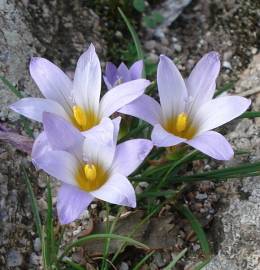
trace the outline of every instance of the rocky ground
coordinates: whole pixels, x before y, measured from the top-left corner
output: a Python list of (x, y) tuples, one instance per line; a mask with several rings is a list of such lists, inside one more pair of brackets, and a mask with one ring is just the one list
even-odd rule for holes
[[(194, 0), (184, 9), (179, 17), (167, 26), (163, 25), (151, 30), (141, 25), (138, 32), (140, 36), (149, 61), (156, 63), (160, 54), (166, 54), (174, 59), (183, 74), (188, 74), (194, 64), (202, 55), (210, 50), (217, 50), (222, 56), (222, 70), (218, 83), (219, 87), (229, 83), (231, 87), (230, 92), (245, 96), (253, 100), (252, 110), (260, 111), (259, 81), (260, 77), (259, 32), (260, 3), (253, 0), (205, 0)], [(102, 14), (100, 6), (87, 5), (80, 1), (74, 1), (68, 4), (61, 0), (53, 1), (30, 1), (0, 0), (0, 74), (5, 76), (16, 85), (23, 95), (39, 96), (39, 92), (29, 76), (28, 63), (32, 55), (45, 56), (68, 71), (73, 69), (77, 58), (90, 42), (94, 43), (100, 56), (108, 60), (111, 53), (111, 36), (105, 34), (107, 25), (116, 29), (116, 25), (111, 25), (111, 15), (108, 11)], [(260, 269), (260, 255), (258, 246), (260, 242), (260, 195), (259, 177), (239, 179), (220, 184), (206, 183), (193, 186), (184, 196), (194, 212), (203, 217), (215, 254), (211, 262), (205, 269), (210, 270), (242, 270)], [(39, 240), (36, 236), (32, 222), (32, 216), (26, 188), (22, 177), (20, 164), (31, 170), (30, 158), (8, 145), (0, 141), (0, 269), (40, 269), (40, 251)], [(225, 164), (204, 164), (207, 169), (236, 164), (246, 161), (255, 161), (260, 159), (259, 136), (260, 124), (258, 120), (245, 120), (234, 121), (223, 130), (236, 150), (246, 150), (249, 154), (242, 155)], [(9, 111), (8, 105), (18, 99), (0, 82), (0, 123), (25, 135), (25, 133), (17, 115)], [(196, 240), (187, 238), (190, 228), (186, 227), (181, 234), (178, 230), (178, 244), (182, 248), (188, 245), (195, 255), (182, 260), (177, 269), (192, 269), (200, 253)], [(39, 175), (32, 170), (35, 176), (31, 181), (43, 216), (46, 209), (45, 191), (47, 181), (43, 174)], [(169, 251), (155, 252), (149, 263), (142, 269), (162, 269), (176, 253)], [(114, 41), (120, 47), (125, 41), (125, 30), (123, 24), (118, 27)], [(76, 224), (70, 225), (76, 230), (70, 233), (76, 235), (88, 225), (90, 213), (86, 212), (84, 221), (76, 228)], [(125, 270), (131, 269), (131, 260), (123, 255), (117, 269)], [(91, 214), (103, 217), (98, 204), (94, 204), (91, 209)], [(170, 1), (165, 1), (161, 4), (152, 7), (162, 11)], [(30, 124), (35, 137), (39, 131), (39, 125)]]

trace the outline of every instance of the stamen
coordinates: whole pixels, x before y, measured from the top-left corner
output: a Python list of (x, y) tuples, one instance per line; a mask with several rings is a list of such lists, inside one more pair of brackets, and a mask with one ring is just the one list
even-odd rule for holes
[(86, 164), (84, 167), (84, 172), (87, 179), (88, 180), (90, 181), (94, 181), (96, 178), (97, 174), (96, 167), (92, 164)]
[(86, 126), (87, 119), (86, 114), (83, 109), (79, 106), (73, 106), (73, 114), (76, 121), (79, 126), (84, 127)]
[(187, 122), (188, 118), (187, 114), (183, 113), (181, 113), (177, 116), (176, 125), (176, 130), (179, 132), (183, 132), (187, 127)]

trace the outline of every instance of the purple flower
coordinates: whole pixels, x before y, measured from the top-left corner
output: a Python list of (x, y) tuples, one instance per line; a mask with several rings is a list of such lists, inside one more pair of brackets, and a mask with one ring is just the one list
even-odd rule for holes
[(99, 60), (92, 43), (88, 50), (80, 56), (77, 65), (73, 82), (72, 80), (56, 66), (46, 59), (37, 57), (32, 59), (30, 65), (30, 72), (32, 77), (38, 86), (43, 95), (47, 99), (39, 98), (25, 98), (11, 105), (11, 109), (21, 114), (34, 120), (42, 122), (42, 115), (44, 111), (53, 113), (58, 115), (70, 122), (81, 131), (87, 130), (100, 123), (103, 117), (108, 117), (120, 108), (142, 95), (145, 89), (150, 83), (148, 80), (142, 79), (134, 80), (118, 86), (104, 95), (100, 102), (101, 80), (101, 69)]
[(41, 133), (35, 141), (32, 153), (32, 159), (35, 165), (45, 171), (52, 176), (64, 182), (58, 193), (57, 206), (59, 220), (63, 224), (69, 223), (76, 219), (91, 202), (95, 197), (102, 200), (112, 203), (132, 207), (136, 207), (136, 198), (134, 188), (126, 177), (130, 174), (140, 165), (151, 150), (153, 146), (151, 140), (141, 139), (133, 139), (116, 145), (120, 122), (120, 118), (117, 118), (112, 121), (108, 118), (103, 118), (100, 124), (86, 132), (82, 133), (65, 120), (60, 117), (50, 113), (43, 113), (44, 132)]
[(140, 79), (142, 78), (143, 66), (143, 60), (139, 60), (134, 63), (128, 70), (127, 66), (123, 63), (121, 63), (118, 68), (112, 63), (108, 62), (106, 66), (105, 75), (103, 76), (104, 80), (105, 83), (108, 89), (110, 89), (119, 85), (119, 84), (128, 82), (133, 80)]
[(230, 145), (222, 135), (216, 132), (211, 130), (226, 123), (242, 114), (250, 105), (250, 100), (237, 96), (226, 96), (213, 99), (214, 92), (216, 87), (216, 81), (220, 68), (220, 62), (218, 53), (214, 52), (210, 52), (202, 57), (202, 58), (196, 65), (188, 78), (184, 81), (176, 66), (168, 57), (162, 55), (158, 66), (157, 75), (157, 82), (161, 105), (151, 97), (144, 95), (121, 109), (120, 112), (141, 118), (154, 126), (151, 137), (154, 144), (160, 147), (167, 147), (176, 145), (180, 143), (186, 143), (207, 155), (219, 160), (227, 160), (233, 157), (233, 151)]

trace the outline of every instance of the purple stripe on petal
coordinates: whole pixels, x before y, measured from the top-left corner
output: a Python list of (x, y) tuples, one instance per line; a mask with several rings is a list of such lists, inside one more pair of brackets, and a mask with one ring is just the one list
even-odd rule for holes
[(71, 222), (72, 222), (79, 217), (81, 213), (85, 210), (92, 201), (93, 200), (93, 196), (92, 195), (81, 190), (76, 187), (67, 184), (63, 184), (59, 190), (57, 198), (57, 208), (59, 220), (61, 224), (67, 224)]
[(121, 174), (127, 176), (133, 172), (143, 161), (152, 149), (153, 148), (153, 144), (150, 140), (142, 139), (133, 139), (135, 140), (130, 140), (122, 143), (117, 146), (115, 156), (113, 162), (112, 169), (113, 171)]
[(167, 147), (176, 145), (183, 142), (186, 142), (186, 139), (178, 137), (166, 131), (160, 124), (156, 124), (154, 127), (153, 132), (152, 130), (151, 138), (155, 146), (162, 147)]
[(214, 131), (207, 131), (197, 136), (191, 140), (188, 140), (187, 143), (188, 144), (202, 152), (207, 155), (210, 156), (215, 159), (220, 160), (228, 160), (232, 158), (234, 154), (233, 150), (231, 146), (224, 136)]
[(120, 174), (113, 174), (108, 180), (102, 187), (95, 191), (91, 192), (92, 195), (97, 198), (101, 200), (106, 201), (110, 203), (126, 206), (135, 208), (136, 206), (136, 198), (134, 189), (132, 185), (126, 177)]

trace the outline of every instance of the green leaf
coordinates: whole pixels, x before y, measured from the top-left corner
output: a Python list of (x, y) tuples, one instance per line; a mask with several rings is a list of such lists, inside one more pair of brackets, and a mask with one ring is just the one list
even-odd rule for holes
[(134, 270), (139, 270), (144, 263), (154, 254), (155, 250), (149, 253), (137, 263), (133, 269)]
[(210, 170), (212, 171), (192, 175), (184, 176), (179, 176), (175, 175), (173, 180), (171, 176), (166, 180), (172, 180), (171, 182), (173, 183), (192, 182), (208, 180), (213, 181), (222, 181), (229, 178), (247, 177), (251, 176), (260, 175), (260, 162), (256, 162), (251, 164), (250, 163), (246, 164), (243, 164), (238, 166), (220, 169), (214, 170)]
[[(142, 50), (141, 43), (138, 36), (136, 32), (131, 24), (128, 19), (120, 8), (118, 6), (118, 10), (125, 23), (126, 24), (131, 35), (136, 48), (137, 54), (138, 59), (144, 59), (144, 54)], [(143, 71), (143, 76), (145, 79), (145, 68)]]
[(260, 117), (260, 112), (250, 111), (251, 112), (246, 112), (244, 113), (240, 116), (237, 118), (247, 118), (251, 119), (256, 117)]
[(47, 209), (46, 228), (46, 252), (47, 262), (51, 263), (49, 264), (51, 265), (53, 261), (56, 254), (55, 242), (54, 235), (53, 219), (52, 200), (52, 195), (50, 183), (49, 179), (48, 178), (47, 187), (47, 203), (48, 207)]
[(192, 228), (196, 234), (198, 240), (200, 244), (202, 250), (204, 254), (208, 256), (209, 255), (211, 254), (210, 248), (208, 243), (207, 238), (203, 229), (201, 225), (197, 219), (189, 209), (186, 205), (181, 205), (183, 206), (179, 206), (178, 209), (181, 213), (182, 214), (188, 219), (191, 224)]
[(21, 165), (21, 169), (23, 173), (23, 178), (27, 187), (28, 193), (29, 193), (29, 197), (32, 209), (32, 210), (34, 217), (36, 227), (36, 231), (41, 240), (42, 244), (44, 240), (42, 238), (42, 226), (41, 222), (38, 208), (36, 199), (34, 194), (33, 191), (30, 181), (28, 177), (28, 175), (24, 167), (22, 166)]
[(208, 258), (205, 258), (207, 259), (198, 263), (194, 266), (193, 270), (200, 270), (204, 268), (210, 261), (211, 259), (210, 255)]
[(187, 248), (186, 248), (180, 252), (173, 260), (169, 265), (168, 263), (168, 267), (167, 265), (163, 270), (172, 270), (173, 268), (180, 259), (184, 256), (187, 251)]
[(234, 84), (234, 81), (230, 81), (232, 82), (229, 82), (225, 84), (218, 89), (217, 90), (214, 96), (215, 97), (216, 97), (222, 94), (223, 93), (228, 91), (233, 88)]
[(13, 93), (19, 98), (22, 98), (22, 95), (18, 89), (8, 80), (3, 76), (0, 76), (0, 78), (7, 88), (8, 89)]
[(147, 250), (150, 248), (144, 244), (137, 241), (129, 237), (125, 236), (118, 235), (114, 234), (93, 234), (85, 237), (80, 238), (80, 239), (75, 241), (67, 246), (62, 254), (60, 255), (59, 260), (63, 260), (62, 259), (65, 255), (69, 253), (69, 252), (72, 248), (84, 245), (87, 242), (91, 240), (102, 239), (111, 239), (120, 240), (127, 243), (143, 248)]
[(145, 4), (144, 0), (134, 0), (133, 3), (134, 8), (138, 11), (141, 12), (143, 12), (145, 8)]

